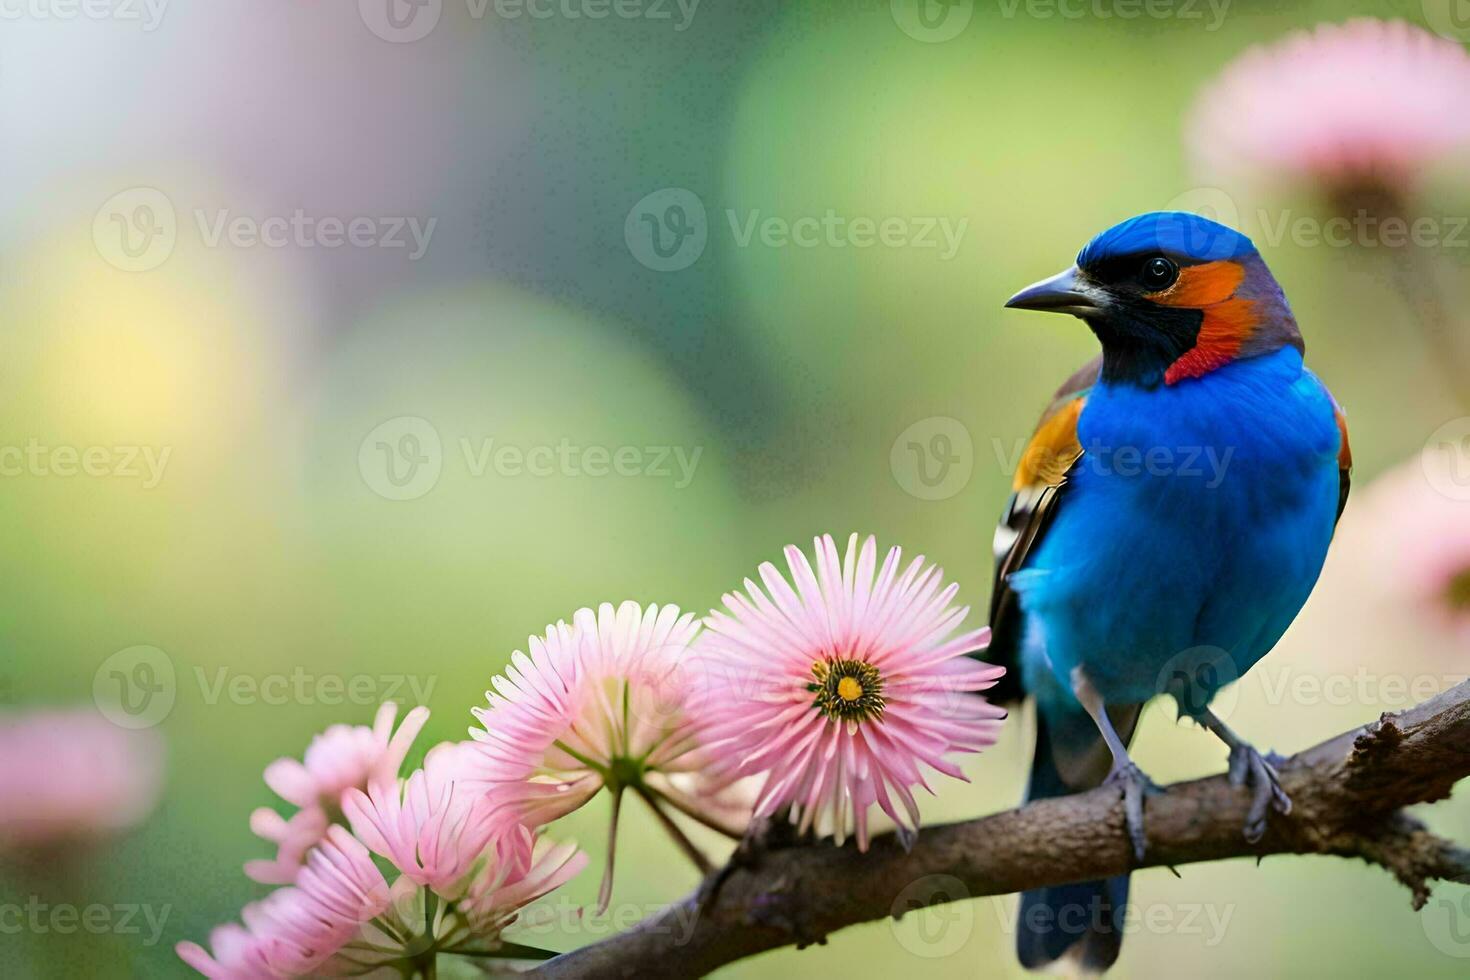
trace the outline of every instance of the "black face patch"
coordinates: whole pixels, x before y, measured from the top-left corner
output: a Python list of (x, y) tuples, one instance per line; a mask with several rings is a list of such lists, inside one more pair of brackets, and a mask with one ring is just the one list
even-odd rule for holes
[(1104, 360), (1101, 375), (1106, 382), (1130, 382), (1152, 387), (1160, 383), (1169, 365), (1195, 346), (1203, 320), (1203, 311), (1155, 304), (1150, 297), (1174, 284), (1182, 266), (1196, 264), (1185, 258), (1156, 251), (1103, 258), (1081, 269), (1086, 278), (1106, 292), (1109, 301), (1095, 313), (1084, 318), (1104, 346)]
[(1143, 295), (1160, 292), (1176, 283), (1181, 268), (1198, 263), (1191, 259), (1161, 250), (1153, 250), (1118, 256), (1110, 256), (1090, 263), (1081, 269), (1090, 279), (1119, 292)]

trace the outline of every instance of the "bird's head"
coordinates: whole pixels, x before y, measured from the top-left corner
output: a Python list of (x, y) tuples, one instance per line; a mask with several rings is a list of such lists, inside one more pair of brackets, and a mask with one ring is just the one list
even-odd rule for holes
[(1268, 353), (1289, 345), (1302, 350), (1301, 337), (1284, 295), (1248, 237), (1235, 230), (1196, 215), (1182, 212), (1155, 212), (1134, 217), (1099, 234), (1080, 251), (1075, 265), (1012, 296), (1006, 307), (1068, 313), (1084, 320), (1103, 344), (1103, 381), (1153, 386), (1198, 378), (1236, 359)]

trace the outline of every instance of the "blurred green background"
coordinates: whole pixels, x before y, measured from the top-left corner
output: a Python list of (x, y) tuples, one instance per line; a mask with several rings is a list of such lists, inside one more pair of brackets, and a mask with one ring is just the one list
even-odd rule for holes
[[(434, 715), (418, 748), (463, 734), (490, 678), (527, 636), (582, 605), (630, 597), (704, 611), (786, 543), (859, 530), (941, 561), (981, 619), (990, 582), (989, 541), (1018, 448), (1055, 385), (1095, 350), (1080, 323), (1000, 311), (1011, 292), (1064, 266), (1097, 229), (1198, 190), (1179, 139), (1197, 90), (1247, 45), (1354, 12), (1424, 21), (1418, 3), (1232, 2), (1223, 16), (1120, 19), (979, 2), (963, 32), (941, 43), (912, 37), (887, 2), (706, 2), (669, 18), (474, 15), (452, 0), (428, 37), (398, 44), (371, 31), (370, 4), (175, 0), (156, 24), (22, 15), (0, 34), (0, 116), (7, 170), (0, 187), (0, 444), (168, 448), (163, 478), (14, 475), (0, 480), (0, 696), (6, 709), (91, 702), (95, 672), (112, 653), (141, 644), (162, 649), (175, 671), (175, 703), (159, 725), (170, 755), (166, 797), (146, 826), (64, 867), (0, 866), (0, 902), (143, 903), (168, 912), (158, 944), (130, 935), (0, 934), (0, 975), (185, 976), (172, 951), (263, 893), (238, 868), (267, 849), (245, 826), (252, 807), (277, 804), (259, 772), (334, 721), (369, 723), (372, 705), (336, 704), (321, 680), (362, 678), (374, 697), (425, 695)], [(1454, 939), (1382, 871), (1336, 860), (1271, 858), (1139, 873), (1132, 896), (1146, 915), (1115, 975), (1465, 976), (1470, 936)], [(1312, 364), (1349, 410), (1360, 485), (1413, 453), (1457, 408), (1372, 254), (1261, 242), (1300, 319)], [(1237, 689), (1231, 723), (1262, 745), (1290, 752), (1404, 703), (1384, 694), (1346, 699), (1280, 695), (1290, 676), (1463, 677), (1465, 650), (1376, 600), (1353, 549), (1369, 517), (1350, 508), (1319, 591), (1277, 652)], [(977, 900), (841, 932), (824, 949), (776, 952), (726, 969), (724, 977), (1015, 976), (1009, 898)], [(298, 210), (319, 217), (436, 220), (428, 250), (210, 242), (218, 212), (257, 220)], [(748, 220), (825, 215), (934, 218), (963, 229), (956, 248), (741, 245)], [(648, 819), (626, 821), (614, 910), (624, 924), (691, 889), (696, 878)], [(1029, 719), (1020, 715), (998, 745), (924, 806), (929, 822), (1012, 806), (1024, 788)], [(475, 470), (486, 439), (495, 446), (637, 447), (640, 476)], [(1218, 744), (1154, 706), (1139, 735), (1139, 762), (1162, 782), (1222, 769)], [(155, 267), (130, 272), (110, 233), (119, 195), (141, 187), (172, 208), (177, 238)], [(637, 232), (692, 196), (704, 210), (702, 254), (667, 272)], [(439, 438), (437, 479), (395, 487), (375, 454), (419, 427)], [(214, 691), (218, 679), (302, 675), (308, 692), (276, 704)], [(612, 922), (574, 919), (533, 941), (566, 949), (606, 934)], [(599, 861), (605, 816), (602, 800), (565, 822)], [(1234, 196), (1241, 212), (1316, 214), (1312, 199)], [(1460, 799), (1425, 811), (1437, 828), (1470, 840), (1470, 806)], [(1467, 214), (1470, 181), (1430, 187), (1433, 214)], [(566, 895), (589, 904), (597, 874), (586, 872)], [(1465, 250), (1434, 259), (1464, 283)], [(948, 461), (913, 456), (950, 436)], [(681, 481), (673, 448), (698, 465)]]

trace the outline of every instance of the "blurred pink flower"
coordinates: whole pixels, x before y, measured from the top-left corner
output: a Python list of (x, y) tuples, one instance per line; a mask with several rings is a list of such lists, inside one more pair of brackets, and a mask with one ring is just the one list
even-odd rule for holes
[(255, 980), (259, 978), (274, 978), (281, 975), (269, 967), (261, 942), (247, 929), (237, 923), (227, 923), (213, 929), (210, 934), (208, 950), (195, 943), (186, 941), (176, 944), (175, 951), (186, 964), (212, 980)]
[(1187, 143), (1202, 178), (1219, 180), (1284, 178), (1324, 183), (1337, 192), (1382, 186), (1392, 190), (1408, 187), (1428, 167), (1470, 147), (1470, 57), (1459, 44), (1403, 22), (1362, 18), (1296, 33), (1270, 46), (1252, 48), (1231, 64), (1201, 96), (1187, 117)]
[(462, 761), (474, 748), (472, 743), (442, 743), (429, 752), (422, 767), (398, 785), (375, 781), (366, 792), (351, 788), (343, 797), (344, 812), (356, 834), (371, 850), (391, 861), (408, 878), (451, 900), (462, 895), (465, 881), (497, 830), (496, 819), (511, 821), (507, 811), (496, 811), (481, 786), (469, 783)]
[(380, 706), (372, 727), (336, 724), (313, 738), (301, 762), (291, 758), (278, 759), (265, 769), (264, 780), (280, 797), (302, 809), (288, 820), (269, 808), (258, 808), (251, 816), (251, 831), (277, 846), (277, 858), (247, 862), (244, 872), (253, 879), (266, 884), (293, 883), (307, 853), (320, 841), (328, 825), (341, 819), (343, 795), (350, 790), (364, 790), (376, 783), (395, 785), (403, 760), (429, 717), (428, 708), (420, 706), (409, 711), (395, 733), (393, 726), (399, 706), (390, 702)]
[(1379, 580), (1384, 593), (1421, 609), (1433, 623), (1470, 641), (1470, 452), (1461, 444), (1447, 443), (1426, 449), (1422, 454), (1375, 479), (1351, 504), (1355, 523), (1369, 529), (1367, 549), (1361, 560)]
[(365, 847), (340, 826), (332, 826), (319, 846), (312, 851), (295, 887), (281, 888), (243, 910), (244, 928), (228, 924), (211, 932), (213, 955), (191, 941), (178, 944), (176, 950), (181, 959), (209, 978), (243, 978), (331, 975), (358, 972), (357, 962), (339, 955), (358, 935), (363, 925), (388, 910), (392, 899), (391, 890)]
[(164, 769), (162, 740), (155, 731), (120, 729), (92, 710), (75, 709), (0, 715), (0, 850), (26, 850), (79, 842), (125, 830), (142, 821), (153, 810), (161, 793)]
[(942, 571), (917, 557), (900, 573), (900, 548), (891, 549), (878, 569), (875, 539), (852, 536), (842, 559), (830, 535), (816, 540), (816, 570), (794, 545), (784, 551), (796, 589), (768, 562), (759, 571), (769, 596), (747, 578), (746, 593), (724, 596), (729, 613), (712, 612), (696, 650), (708, 683), (699, 705), (710, 750), (721, 770), (740, 776), (765, 775), (755, 814), (765, 818), (788, 804), (799, 827), (830, 831), (841, 844), (851, 824), (861, 850), (869, 845), (868, 809), (874, 802), (894, 820), (906, 845), (911, 842), (920, 818), (910, 787), (927, 784), (919, 764), (963, 780), (963, 773), (948, 757), (954, 753), (975, 752), (993, 744), (1006, 713), (974, 692), (990, 687), (1004, 670), (965, 656), (988, 643), (987, 628), (953, 635), (970, 610), (951, 606), (958, 586), (943, 587)]

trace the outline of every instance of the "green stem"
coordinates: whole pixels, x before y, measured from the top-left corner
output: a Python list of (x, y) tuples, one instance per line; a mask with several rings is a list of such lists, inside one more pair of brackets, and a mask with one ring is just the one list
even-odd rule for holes
[(608, 775), (607, 768), (573, 749), (561, 740), (556, 740), (553, 745), (567, 754), (587, 768), (598, 773), (606, 779)]
[(456, 950), (451, 955), (488, 959), (532, 960), (543, 961), (562, 955), (555, 951), (542, 949), (538, 947), (514, 943), (504, 942), (495, 950)]
[(714, 871), (714, 866), (704, 853), (694, 844), (677, 824), (659, 804), (657, 800), (644, 786), (640, 785), (634, 789), (648, 806), (663, 827), (683, 852), (696, 866), (701, 874), (706, 876)]
[(597, 910), (598, 915), (605, 913), (610, 903), (614, 871), (616, 844), (622, 797), (624, 787), (619, 784), (609, 785), (612, 792), (612, 810), (609, 829), (607, 856), (604, 874), (599, 891)]
[(721, 834), (735, 841), (742, 841), (745, 836), (745, 830), (725, 822), (700, 808), (696, 803), (670, 787), (665, 789), (649, 786), (647, 790), (683, 814), (704, 826)]

